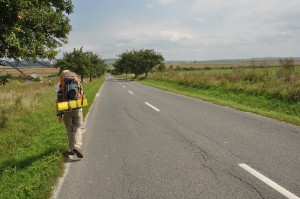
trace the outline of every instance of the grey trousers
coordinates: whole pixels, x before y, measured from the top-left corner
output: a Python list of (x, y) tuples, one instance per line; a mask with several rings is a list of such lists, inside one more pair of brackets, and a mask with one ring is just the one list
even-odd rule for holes
[(71, 150), (76, 147), (76, 148), (81, 149), (82, 145), (82, 141), (83, 125), (83, 120), (82, 109), (75, 109), (77, 110), (73, 110), (64, 112), (64, 116), (63, 118), (68, 136), (69, 144), (69, 149)]

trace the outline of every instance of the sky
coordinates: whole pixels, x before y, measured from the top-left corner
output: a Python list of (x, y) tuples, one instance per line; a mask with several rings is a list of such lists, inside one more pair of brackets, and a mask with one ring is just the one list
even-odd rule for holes
[(300, 0), (98, 0), (73, 0), (74, 12), (70, 15), (72, 30), (69, 35), (69, 42), (60, 49), (61, 53), (71, 51), (75, 48), (83, 47), (83, 51), (92, 51), (104, 59), (113, 58), (127, 50), (151, 49), (163, 55), (166, 60), (193, 60), (201, 61), (205, 60), (240, 59), (266, 57), (300, 57)]

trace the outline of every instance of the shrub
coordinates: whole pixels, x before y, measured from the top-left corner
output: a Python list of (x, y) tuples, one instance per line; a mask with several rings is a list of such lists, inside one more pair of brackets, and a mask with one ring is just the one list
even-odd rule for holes
[(293, 59), (294, 58), (287, 58), (283, 59), (279, 59), (280, 67), (281, 67), (285, 70), (289, 71), (293, 71), (291, 72), (295, 71), (295, 63)]
[(11, 79), (11, 74), (6, 74), (8, 75), (0, 76), (0, 82), (3, 86), (4, 85), (8, 84), (10, 79)]
[(279, 59), (280, 65), (278, 69), (276, 74), (278, 79), (286, 82), (290, 82), (291, 81), (291, 77), (292, 75), (295, 71), (295, 63), (293, 59), (291, 58), (287, 58), (283, 59)]

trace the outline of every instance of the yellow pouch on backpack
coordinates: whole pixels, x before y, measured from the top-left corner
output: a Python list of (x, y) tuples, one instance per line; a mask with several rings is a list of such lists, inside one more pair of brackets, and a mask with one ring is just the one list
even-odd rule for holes
[(87, 99), (83, 99), (83, 101), (81, 100), (74, 100), (63, 102), (58, 102), (57, 105), (59, 111), (63, 111), (75, 109), (84, 107), (88, 106), (88, 104)]

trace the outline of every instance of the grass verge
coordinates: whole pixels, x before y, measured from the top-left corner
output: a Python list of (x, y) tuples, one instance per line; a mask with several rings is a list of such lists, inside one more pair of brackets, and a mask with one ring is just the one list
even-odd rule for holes
[[(50, 86), (46, 83), (25, 84), (17, 83), (1, 87), (0, 104), (0, 194), (0, 198), (49, 198), (58, 177), (62, 174), (63, 164), (65, 162), (68, 143), (64, 125), (58, 122), (56, 116), (55, 104), (56, 94), (56, 86)], [(96, 94), (104, 80), (104, 77), (84, 84), (85, 93), (90, 106)], [(88, 111), (89, 107), (84, 109), (84, 116)]]
[(293, 124), (300, 126), (300, 102), (295, 103), (291, 103), (286, 101), (262, 95), (256, 95), (252, 93), (242, 92), (235, 90), (226, 90), (222, 88), (213, 88), (201, 89), (183, 85), (177, 83), (165, 81), (141, 78), (137, 79), (134, 79), (144, 84), (172, 92), (192, 97), (222, 105), (227, 106), (243, 111), (250, 112), (261, 115), (281, 121)]

